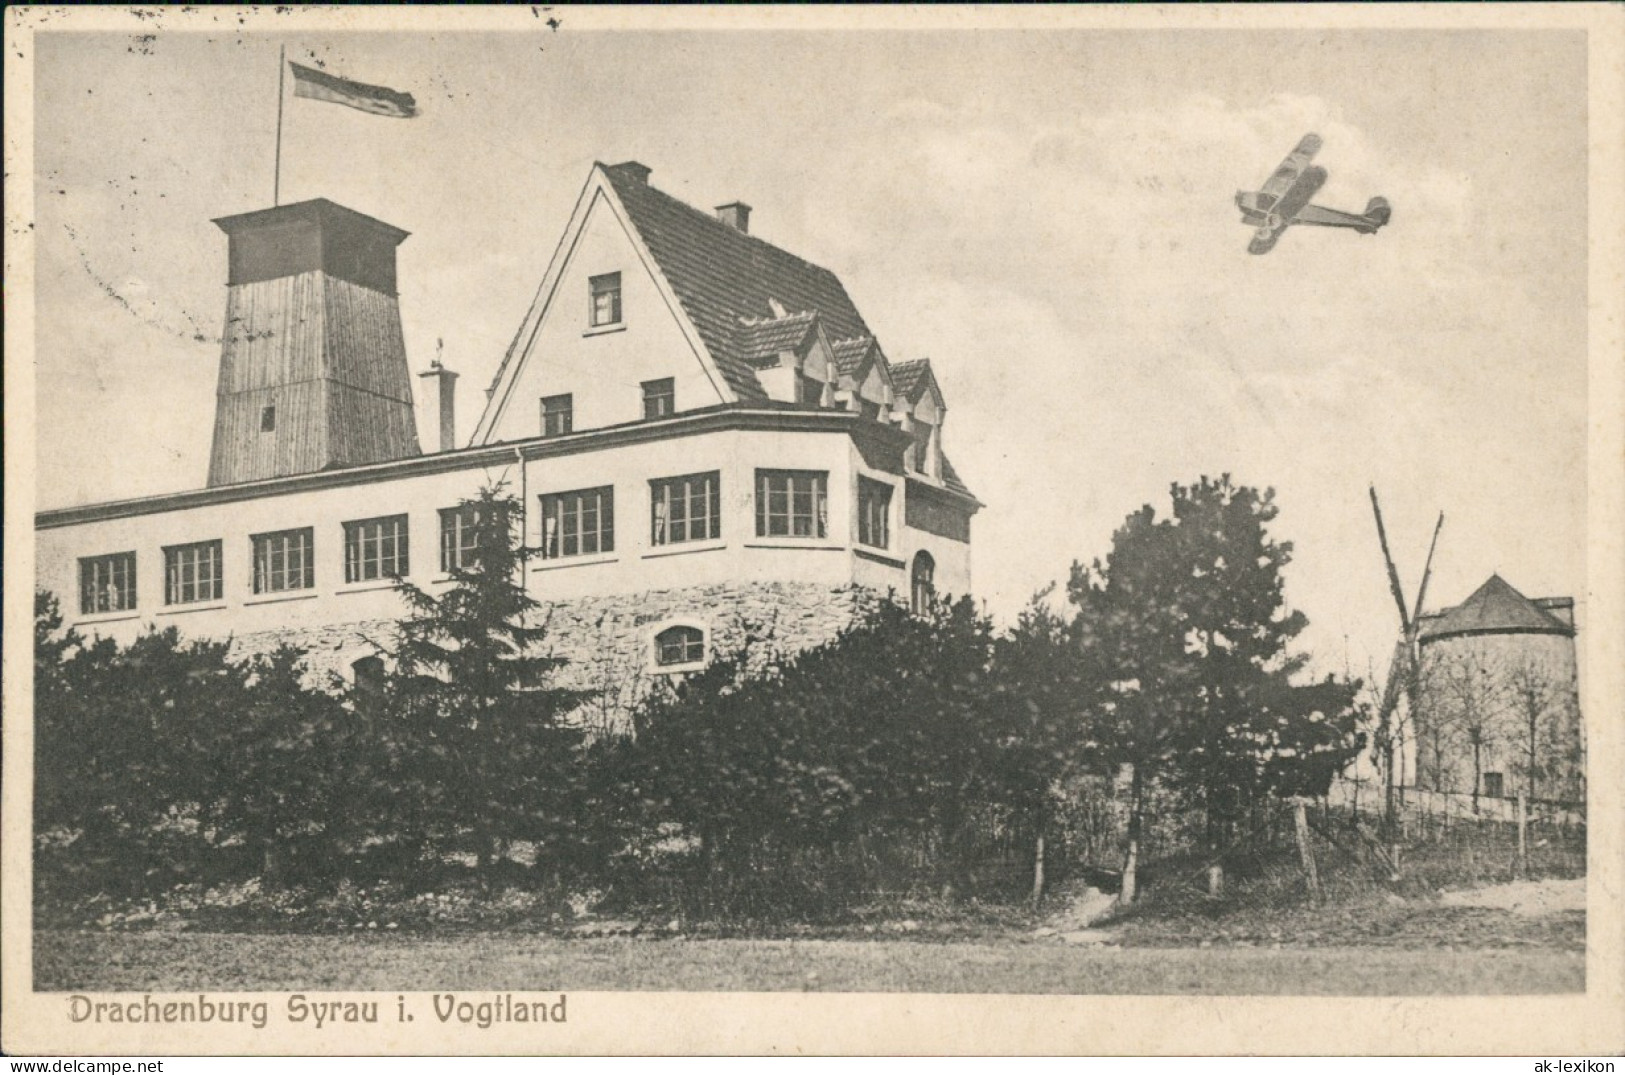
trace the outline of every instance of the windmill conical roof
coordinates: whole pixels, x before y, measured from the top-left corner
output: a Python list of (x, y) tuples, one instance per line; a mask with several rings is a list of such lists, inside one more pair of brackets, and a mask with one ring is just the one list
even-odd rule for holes
[(1572, 629), (1545, 611), (1496, 574), (1492, 576), (1461, 604), (1424, 618), (1419, 634), (1423, 642), (1450, 636), (1477, 634), (1512, 633), (1531, 633), (1572, 634)]

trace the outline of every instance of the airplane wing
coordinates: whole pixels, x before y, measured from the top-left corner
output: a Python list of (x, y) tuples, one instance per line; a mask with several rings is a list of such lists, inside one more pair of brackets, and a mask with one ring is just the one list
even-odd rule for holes
[(1391, 208), (1385, 198), (1374, 197), (1369, 201), (1364, 213), (1356, 214), (1309, 204), (1302, 205), (1293, 216), (1292, 223), (1336, 227), (1348, 227), (1364, 234), (1373, 234), (1388, 223), (1391, 218)]
[(1271, 250), (1285, 230), (1299, 219), (1299, 215), (1326, 180), (1327, 172), (1318, 166), (1309, 166), (1298, 173), (1288, 188), (1280, 194), (1256, 231), (1248, 249), (1251, 254), (1263, 254)]
[(1248, 247), (1248, 253), (1256, 255), (1268, 253), (1274, 247), (1285, 230), (1285, 225), (1265, 224), (1256, 229), (1255, 234)]
[(1373, 231), (1372, 221), (1361, 215), (1326, 208), (1310, 204), (1305, 206), (1294, 215), (1291, 223), (1321, 226), (1360, 228)]
[(1304, 136), (1293, 150), (1261, 188), (1261, 193), (1268, 196), (1271, 202), (1279, 200), (1293, 185), (1302, 171), (1307, 167), (1321, 147), (1322, 141), (1317, 134), (1309, 133)]

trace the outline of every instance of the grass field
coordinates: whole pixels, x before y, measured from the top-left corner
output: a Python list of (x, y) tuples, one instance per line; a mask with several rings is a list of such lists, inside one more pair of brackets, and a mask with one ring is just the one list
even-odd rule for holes
[(509, 933), (484, 933), (434, 938), (406, 935), (329, 936), (170, 932), (37, 931), (34, 948), (36, 990), (48, 992), (155, 991), (474, 990), (567, 991), (777, 991), (1083, 994), (1343, 995), (1413, 995), (1583, 992), (1584, 953), (1543, 948), (1499, 950), (1356, 948), (1154, 948), (1076, 947), (1057, 942), (988, 944), (869, 941), (559, 939)]

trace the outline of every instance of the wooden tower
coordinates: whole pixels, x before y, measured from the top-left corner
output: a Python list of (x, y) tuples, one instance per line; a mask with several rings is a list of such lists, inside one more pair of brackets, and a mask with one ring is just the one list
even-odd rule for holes
[(215, 220), (229, 242), (228, 296), (208, 485), (214, 486), (395, 459), (420, 454), (396, 288), (396, 248), (409, 233), (321, 198)]

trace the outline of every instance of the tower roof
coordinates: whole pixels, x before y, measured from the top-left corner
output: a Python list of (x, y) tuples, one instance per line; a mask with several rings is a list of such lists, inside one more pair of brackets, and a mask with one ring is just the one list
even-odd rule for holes
[(1495, 573), (1461, 604), (1423, 617), (1419, 637), (1423, 643), (1449, 637), (1472, 635), (1531, 633), (1573, 635), (1573, 629), (1541, 608), (1537, 603), (1523, 595)]

